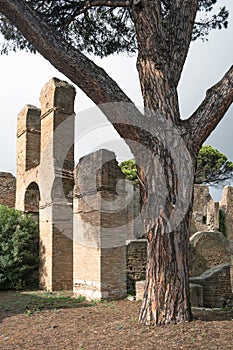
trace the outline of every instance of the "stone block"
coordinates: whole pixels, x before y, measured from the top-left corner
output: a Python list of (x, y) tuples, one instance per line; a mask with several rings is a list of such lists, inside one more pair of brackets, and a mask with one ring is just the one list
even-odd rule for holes
[(198, 276), (213, 267), (219, 265), (223, 263), (229, 263), (231, 254), (229, 242), (222, 233), (214, 231), (206, 231), (202, 232), (198, 232), (190, 237), (190, 276)]
[(136, 281), (136, 300), (138, 301), (143, 299), (145, 288), (145, 280), (141, 280), (143, 281)]

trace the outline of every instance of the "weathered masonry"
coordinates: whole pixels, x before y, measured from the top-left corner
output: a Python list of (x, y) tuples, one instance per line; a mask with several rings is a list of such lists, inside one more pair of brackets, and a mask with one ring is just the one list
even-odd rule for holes
[(16, 183), (16, 179), (15, 178), (12, 174), (4, 172), (0, 172), (0, 204), (5, 205), (9, 207), (14, 208), (15, 206)]
[(44, 86), (40, 97), (41, 109), (28, 105), (24, 107), (18, 116), (17, 139), (17, 163), (16, 186), (16, 209), (32, 213), (37, 213), (39, 224), (40, 252), (40, 286), (49, 290), (71, 289), (73, 284), (73, 240), (72, 217), (72, 206), (74, 155), (74, 103), (75, 91), (72, 86), (57, 79), (52, 79)]
[[(99, 150), (82, 158), (74, 169), (74, 107), (75, 91), (74, 87), (53, 77), (42, 89), (40, 97), (40, 109), (28, 104), (18, 114), (17, 139), (17, 169), (16, 178), (8, 173), (0, 172), (0, 203), (32, 214), (39, 225), (39, 242), (40, 266), (39, 277), (40, 287), (49, 290), (73, 289), (75, 295), (83, 295), (92, 299), (116, 299), (125, 297), (127, 292), (138, 292), (138, 298), (142, 297), (147, 257), (147, 242), (143, 237), (143, 229), (140, 217), (139, 187), (124, 179), (125, 177), (117, 163), (115, 154), (107, 150)], [(221, 203), (213, 202), (207, 186), (196, 185), (194, 196), (194, 207), (190, 235), (190, 272), (192, 280), (192, 301), (198, 306), (219, 306), (223, 298), (230, 299), (233, 291), (233, 270), (232, 266), (233, 246), (233, 187), (225, 187)], [(220, 224), (224, 226), (225, 236), (218, 231)]]

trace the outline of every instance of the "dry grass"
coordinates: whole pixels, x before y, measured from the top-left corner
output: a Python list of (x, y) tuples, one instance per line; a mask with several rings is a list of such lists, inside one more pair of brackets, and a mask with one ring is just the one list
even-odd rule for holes
[(0, 292), (0, 349), (5, 350), (31, 350), (38, 349), (43, 350), (48, 349), (61, 350), (65, 349), (74, 350), (110, 350), (131, 349), (136, 350), (177, 349), (203, 349), (220, 350), (233, 349), (233, 310), (220, 310), (216, 311), (206, 310), (194, 310), (195, 320), (191, 323), (154, 328), (146, 327), (138, 323), (138, 315), (140, 303), (126, 300), (111, 302), (102, 302), (98, 303), (72, 299), (69, 293), (53, 294), (38, 292)]

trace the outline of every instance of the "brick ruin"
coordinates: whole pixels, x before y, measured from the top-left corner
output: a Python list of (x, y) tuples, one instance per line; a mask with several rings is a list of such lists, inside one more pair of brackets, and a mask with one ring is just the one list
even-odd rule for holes
[[(142, 298), (143, 285), (142, 281), (145, 277), (147, 254), (147, 243), (143, 236), (143, 227), (140, 219), (139, 188), (126, 180), (118, 164), (114, 153), (106, 150), (100, 150), (82, 158), (74, 170), (74, 108), (75, 90), (73, 86), (63, 81), (53, 78), (42, 89), (40, 97), (41, 109), (27, 104), (18, 115), (17, 138), (17, 165), (16, 178), (8, 173), (0, 172), (0, 203), (31, 214), (38, 221), (40, 248), (39, 246), (40, 262), (39, 280), (40, 287), (50, 291), (55, 290), (73, 289), (76, 296), (80, 294), (92, 299), (116, 299), (125, 297), (128, 292), (134, 292), (137, 288), (137, 297)], [(196, 185), (194, 195), (194, 205), (190, 236), (191, 299), (194, 305), (215, 306), (220, 305), (222, 298), (229, 299), (233, 291), (233, 270), (231, 266), (233, 239), (233, 187), (224, 187), (221, 203), (213, 202), (207, 186)], [(224, 218), (225, 236), (219, 232), (219, 211)]]
[(14, 208), (15, 206), (16, 185), (16, 181), (15, 177), (12, 174), (5, 172), (0, 172), (0, 204), (5, 205), (11, 208)]

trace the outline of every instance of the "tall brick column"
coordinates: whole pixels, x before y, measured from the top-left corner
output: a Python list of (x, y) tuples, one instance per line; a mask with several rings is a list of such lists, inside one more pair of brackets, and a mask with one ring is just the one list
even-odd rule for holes
[(230, 269), (231, 279), (231, 283), (232, 293), (233, 291), (233, 187), (229, 186), (225, 186), (223, 192), (222, 198), (220, 203), (220, 207), (223, 211), (225, 215), (225, 220), (226, 236), (230, 242), (231, 252), (231, 265)]
[(222, 198), (220, 203), (220, 207), (223, 211), (225, 214), (225, 219), (226, 235), (229, 240), (233, 240), (233, 187), (229, 186), (225, 186), (223, 192)]
[(16, 174), (16, 209), (24, 211), (25, 209), (24, 203), (25, 197), (25, 193), (27, 188), (31, 182), (38, 182), (38, 168), (40, 161), (40, 139), (41, 127), (40, 118), (41, 110), (31, 105), (26, 105), (20, 112), (18, 116), (17, 131), (17, 157), (16, 161), (17, 165)]
[(114, 153), (106, 150), (100, 150), (82, 158), (75, 170), (74, 219), (74, 293), (77, 295), (83, 295), (90, 299), (117, 299), (125, 297), (126, 293), (126, 244), (125, 242), (127, 222), (127, 212), (125, 206), (125, 185), (124, 181), (118, 181), (124, 179), (124, 175), (117, 164)]
[(39, 175), (41, 196), (40, 205), (40, 235), (41, 265), (40, 278), (41, 286), (49, 290), (53, 290), (72, 289), (73, 283), (73, 216), (72, 209), (74, 157), (74, 105), (75, 91), (74, 87), (63, 81), (53, 78), (46, 84), (42, 90), (40, 98), (41, 106), (41, 162)]

